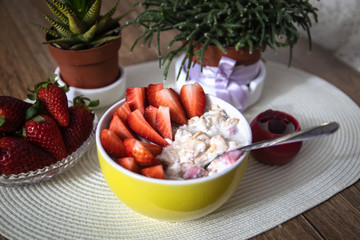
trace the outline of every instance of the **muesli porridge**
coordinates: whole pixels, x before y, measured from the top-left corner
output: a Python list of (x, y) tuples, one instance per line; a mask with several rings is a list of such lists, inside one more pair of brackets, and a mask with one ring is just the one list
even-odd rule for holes
[(245, 139), (238, 127), (239, 119), (230, 117), (226, 113), (226, 112), (214, 103), (201, 117), (194, 117), (189, 120), (187, 125), (180, 126), (176, 131), (174, 141), (168, 146), (164, 148), (161, 154), (156, 157), (166, 164), (165, 178), (170, 179), (193, 179), (213, 175), (227, 168), (237, 160), (238, 156), (234, 160), (231, 156), (215, 160), (209, 166), (206, 171), (203, 167), (204, 163), (227, 151), (232, 150), (240, 146), (245, 144)]

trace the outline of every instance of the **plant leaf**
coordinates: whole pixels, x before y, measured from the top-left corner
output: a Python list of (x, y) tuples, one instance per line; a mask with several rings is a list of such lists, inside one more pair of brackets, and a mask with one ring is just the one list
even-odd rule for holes
[(98, 39), (95, 40), (90, 42), (91, 46), (98, 46), (111, 41), (116, 39), (120, 37), (118, 36), (108, 36), (106, 37), (105, 37)]
[(94, 25), (86, 32), (82, 35), (83, 38), (85, 42), (89, 42), (95, 35), (97, 26), (96, 24)]
[(87, 31), (87, 28), (85, 24), (79, 19), (77, 17), (75, 14), (68, 13), (67, 16), (69, 20), (69, 27), (70, 31), (74, 34), (82, 34)]
[(51, 36), (57, 38), (61, 36), (55, 31), (51, 29), (49, 29), (40, 25), (35, 23), (30, 23), (39, 29), (43, 31)]
[(68, 19), (66, 15), (64, 14), (55, 6), (48, 0), (46, 0), (46, 3), (48, 7), (55, 16), (62, 22), (66, 25), (68, 24)]
[(60, 23), (56, 21), (50, 17), (48, 15), (44, 14), (45, 19), (55, 28), (62, 37), (67, 37), (72, 35), (71, 31), (69, 30), (67, 26)]
[(99, 15), (101, 6), (101, 0), (95, 0), (91, 6), (82, 20), (83, 22), (89, 26), (90, 26), (94, 25)]

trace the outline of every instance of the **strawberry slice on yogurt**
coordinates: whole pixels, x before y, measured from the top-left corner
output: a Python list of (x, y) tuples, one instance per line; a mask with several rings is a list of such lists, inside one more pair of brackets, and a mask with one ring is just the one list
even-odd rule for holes
[(216, 159), (209, 165), (207, 169), (209, 170), (209, 176), (214, 174), (227, 168), (236, 162), (243, 154), (244, 153), (240, 150), (234, 150), (224, 154), (217, 159)]
[(208, 176), (208, 172), (205, 169), (201, 168), (191, 165), (187, 165), (184, 170), (183, 176), (182, 178), (186, 180), (190, 179), (194, 179), (203, 177)]

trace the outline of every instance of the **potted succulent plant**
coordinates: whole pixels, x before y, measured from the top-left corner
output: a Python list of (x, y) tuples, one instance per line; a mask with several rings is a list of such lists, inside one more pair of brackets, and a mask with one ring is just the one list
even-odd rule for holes
[[(104, 15), (100, 15), (101, 5), (101, 0), (46, 0), (46, 4), (54, 16), (43, 14), (48, 23), (52, 26), (48, 28), (38, 24), (33, 24), (38, 28), (46, 32), (46, 41), (45, 41), (52, 56), (59, 65), (55, 72), (63, 82), (70, 86), (69, 94), (73, 93), (71, 87), (76, 88), (74, 95), (86, 95), (81, 89), (101, 89), (113, 84), (121, 79), (123, 74), (123, 70), (118, 62), (118, 51), (121, 45), (120, 26), (119, 22), (127, 13), (114, 17), (113, 16), (119, 1)], [(87, 96), (95, 99), (99, 96)], [(122, 85), (118, 82), (117, 86)], [(94, 92), (89, 90), (90, 94)], [(70, 100), (74, 97), (70, 96)]]
[[(252, 104), (259, 98), (266, 69), (261, 61), (261, 54), (266, 47), (276, 50), (277, 47), (290, 46), (289, 66), (291, 64), (292, 50), (300, 35), (298, 27), (305, 29), (309, 37), (309, 46), (311, 50), (311, 38), (310, 34), (311, 16), (317, 21), (317, 10), (307, 1), (293, 0), (236, 0), (202, 0), (198, 1), (180, 0), (175, 1), (169, 0), (144, 0), (137, 3), (144, 10), (135, 18), (122, 27), (132, 24), (139, 24), (143, 29), (142, 33), (133, 44), (132, 49), (142, 38), (145, 43), (150, 43), (155, 34), (159, 46), (161, 32), (176, 29), (177, 33), (169, 44), (170, 49), (166, 56), (160, 60), (161, 66), (165, 66), (164, 77), (167, 78), (169, 68), (175, 57), (182, 53), (184, 57), (177, 58), (176, 67), (176, 79), (181, 82), (186, 80), (199, 81), (207, 92), (211, 91), (226, 100), (232, 103), (241, 110)], [(159, 57), (161, 53), (158, 45)], [(179, 42), (177, 46), (173, 44)]]

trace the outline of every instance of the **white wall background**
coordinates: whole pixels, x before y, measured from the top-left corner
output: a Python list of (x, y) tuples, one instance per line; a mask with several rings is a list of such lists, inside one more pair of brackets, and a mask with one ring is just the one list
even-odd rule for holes
[(318, 23), (313, 23), (311, 30), (312, 40), (334, 53), (333, 54), (349, 65), (360, 71), (360, 0), (309, 0), (313, 5), (318, 8)]

